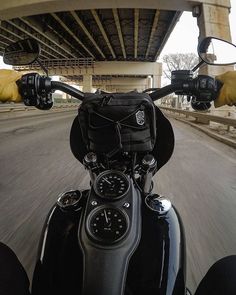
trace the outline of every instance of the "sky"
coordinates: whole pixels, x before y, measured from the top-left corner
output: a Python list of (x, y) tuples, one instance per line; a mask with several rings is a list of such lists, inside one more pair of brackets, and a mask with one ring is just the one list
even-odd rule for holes
[[(161, 55), (159, 61), (163, 55), (171, 53), (184, 53), (193, 52), (197, 53), (197, 47), (199, 31), (197, 25), (197, 19), (192, 17), (192, 12), (184, 12), (181, 17), (179, 21), (176, 25), (163, 50)], [(230, 24), (232, 40), (233, 43), (236, 44), (236, 0), (231, 0), (231, 12), (229, 16), (230, 18)], [(2, 62), (2, 58), (0, 56), (0, 68), (11, 68), (11, 66), (7, 66)]]
[[(179, 21), (176, 25), (163, 50), (161, 54), (160, 59), (163, 55), (171, 53), (186, 53), (193, 52), (197, 54), (197, 46), (198, 42), (199, 30), (197, 24), (197, 18), (193, 18), (191, 12), (184, 12), (181, 17)], [(236, 0), (231, 0), (231, 11), (229, 16), (230, 22), (230, 26), (232, 41), (232, 43), (236, 44)]]

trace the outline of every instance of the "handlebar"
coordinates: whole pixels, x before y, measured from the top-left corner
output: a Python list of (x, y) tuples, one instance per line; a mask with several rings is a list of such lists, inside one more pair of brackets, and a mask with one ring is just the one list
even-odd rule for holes
[(84, 96), (84, 93), (81, 91), (71, 86), (61, 82), (55, 81), (51, 81), (51, 86), (53, 90), (60, 90), (80, 100), (83, 100)]
[(159, 99), (173, 92), (177, 95), (183, 95), (192, 96), (194, 101), (206, 103), (215, 100), (218, 95), (219, 91), (223, 84), (219, 81), (209, 76), (205, 75), (200, 75), (193, 79), (180, 80), (151, 93), (150, 96), (154, 101)]
[(149, 94), (149, 96), (153, 99), (151, 100), (155, 101), (174, 92), (182, 89), (182, 83), (177, 83), (173, 85), (171, 84), (161, 88)]
[[(64, 92), (82, 101), (86, 95), (79, 90), (71, 86), (61, 82), (53, 81), (49, 77), (41, 76), (36, 73), (32, 73), (24, 75), (17, 83), (19, 87), (19, 91), (24, 100), (25, 105), (35, 106), (42, 109), (48, 109), (48, 106), (52, 107), (52, 94), (55, 90), (59, 90)], [(159, 89), (151, 89), (156, 90), (149, 94), (153, 101), (155, 101), (165, 96), (174, 92), (177, 95), (186, 95), (193, 98), (192, 99), (193, 102), (204, 103), (208, 103), (216, 99), (219, 91), (223, 84), (211, 77), (204, 75), (200, 75), (193, 79), (185, 79), (173, 81), (170, 85), (164, 87)], [(148, 91), (152, 91), (149, 88)]]

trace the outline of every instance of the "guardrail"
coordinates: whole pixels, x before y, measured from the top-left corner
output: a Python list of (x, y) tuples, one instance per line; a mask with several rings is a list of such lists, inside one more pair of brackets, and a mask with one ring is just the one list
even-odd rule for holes
[(223, 117), (209, 114), (209, 113), (198, 112), (196, 111), (183, 110), (165, 107), (160, 106), (160, 109), (175, 113), (181, 114), (185, 115), (186, 118), (191, 117), (195, 118), (197, 123), (207, 124), (207, 126), (210, 122), (214, 122), (222, 124), (228, 126), (228, 131), (232, 125), (232, 127), (236, 127), (236, 119), (227, 117)]
[[(2, 104), (4, 105), (0, 105), (0, 113), (16, 112), (21, 111), (29, 111), (38, 110), (37, 108), (30, 106), (26, 106), (23, 104), (6, 104), (8, 105)], [(77, 103), (64, 103), (62, 104), (54, 104), (54, 105), (52, 109), (58, 109), (65, 108), (78, 107), (79, 104)]]
[[(191, 117), (195, 118), (197, 123), (208, 124), (211, 122), (214, 122), (222, 124), (228, 126), (228, 131), (231, 126), (236, 128), (236, 119), (231, 118), (227, 117), (223, 117), (209, 114), (209, 113), (198, 112), (178, 109), (160, 106), (159, 107), (163, 110), (168, 111), (173, 113), (184, 114), (186, 118)], [(29, 111), (37, 110), (37, 108), (29, 106), (26, 106), (22, 104), (9, 104), (7, 105), (3, 104), (5, 105), (0, 105), (0, 113), (12, 112), (25, 111)], [(78, 107), (79, 103), (64, 103), (62, 104), (54, 104), (53, 109), (69, 108), (74, 107)]]

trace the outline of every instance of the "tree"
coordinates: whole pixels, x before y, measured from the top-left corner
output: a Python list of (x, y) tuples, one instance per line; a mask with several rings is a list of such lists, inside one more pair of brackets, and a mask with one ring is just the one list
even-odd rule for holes
[(170, 54), (166, 55), (163, 56), (164, 68), (163, 66), (164, 70), (163, 71), (166, 78), (171, 79), (171, 71), (176, 70), (191, 70), (199, 61), (198, 56), (194, 53), (178, 53), (174, 54)]

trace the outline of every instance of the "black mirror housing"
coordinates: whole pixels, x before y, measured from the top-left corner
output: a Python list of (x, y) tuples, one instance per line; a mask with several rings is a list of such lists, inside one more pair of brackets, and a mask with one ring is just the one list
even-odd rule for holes
[(227, 41), (214, 37), (206, 37), (199, 43), (198, 48), (198, 54), (201, 59), (206, 63), (210, 65), (231, 65), (236, 63), (236, 46), (233, 44)]
[(25, 65), (33, 63), (38, 57), (40, 53), (40, 47), (38, 43), (35, 39), (31, 38), (27, 38), (29, 39), (20, 40), (14, 43), (13, 43), (6, 47), (4, 52), (3, 59), (4, 63), (7, 64), (15, 66)]

